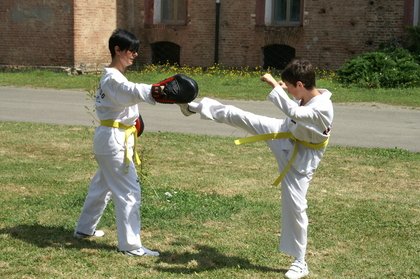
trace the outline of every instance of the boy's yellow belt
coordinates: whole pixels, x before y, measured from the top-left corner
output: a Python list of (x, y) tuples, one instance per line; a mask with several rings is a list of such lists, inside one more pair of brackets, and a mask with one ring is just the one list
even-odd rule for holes
[(133, 159), (138, 166), (141, 162), (138, 154), (136, 149), (137, 141), (137, 130), (135, 126), (134, 125), (130, 126), (125, 125), (119, 122), (112, 120), (101, 120), (99, 125), (103, 126), (121, 129), (125, 130), (125, 150), (124, 157), (125, 157), (124, 161), (126, 166), (128, 166), (130, 161), (131, 161), (128, 155), (128, 140), (131, 135), (135, 135), (134, 136)]
[(294, 141), (294, 147), (292, 155), (287, 164), (278, 177), (274, 182), (273, 185), (277, 186), (283, 179), (287, 173), (290, 169), (295, 159), (298, 152), (298, 145), (300, 144), (308, 148), (317, 150), (325, 148), (327, 146), (329, 139), (328, 139), (323, 142), (315, 144), (300, 140), (294, 137), (292, 133), (288, 132), (281, 132), (277, 133), (263, 134), (239, 139), (235, 140), (235, 144), (237, 145), (259, 141), (263, 141), (278, 139), (289, 139)]

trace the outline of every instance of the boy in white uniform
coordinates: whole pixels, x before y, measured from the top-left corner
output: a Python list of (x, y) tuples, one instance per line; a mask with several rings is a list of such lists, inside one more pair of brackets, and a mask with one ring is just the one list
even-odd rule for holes
[[(277, 82), (269, 73), (260, 78), (273, 87), (267, 98), (286, 115), (286, 119), (277, 119), (253, 114), (205, 97), (200, 103), (192, 102), (182, 108), (182, 112), (187, 116), (193, 113), (199, 113), (203, 119), (207, 119), (241, 128), (261, 139), (266, 140), (277, 161), (281, 175), (277, 181), (281, 183), (282, 216), (280, 250), (294, 257), (295, 260), (289, 270), (285, 275), (288, 278), (302, 278), (309, 274), (309, 270), (305, 260), (307, 241), (308, 218), (306, 213), (307, 205), (306, 194), (313, 175), (323, 155), (332, 125), (333, 115), (333, 106), (330, 100), (331, 94), (328, 90), (315, 88), (315, 72), (313, 66), (306, 60), (293, 60), (282, 73), (282, 81)], [(285, 91), (285, 88), (295, 99), (290, 99)], [(261, 136), (270, 133), (268, 137)]]
[(95, 158), (98, 163), (99, 168), (92, 180), (89, 189), (74, 235), (76, 238), (99, 237), (103, 236), (105, 232), (95, 229), (111, 196), (115, 205), (118, 240), (118, 249), (127, 255), (136, 256), (159, 256), (158, 252), (149, 250), (142, 245), (140, 234), (140, 215), (141, 191), (139, 181), (133, 160), (138, 159), (135, 150), (135, 143), (137, 135), (134, 124), (139, 115), (137, 103), (143, 102), (156, 104), (151, 94), (151, 85), (130, 82), (124, 75), (126, 68), (131, 65), (138, 55), (139, 41), (133, 34), (124, 30), (116, 29), (109, 39), (109, 49), (111, 53), (112, 61), (110, 65), (105, 68), (99, 86), (96, 97), (96, 113), (101, 122), (101, 126), (97, 127), (94, 138), (94, 148)]

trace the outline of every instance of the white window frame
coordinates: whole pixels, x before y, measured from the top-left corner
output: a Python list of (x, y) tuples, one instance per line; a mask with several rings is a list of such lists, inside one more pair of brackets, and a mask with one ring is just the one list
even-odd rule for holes
[(154, 2), (154, 6), (153, 23), (156, 24), (160, 24), (179, 25), (183, 25), (185, 24), (187, 19), (186, 18), (181, 20), (169, 20), (169, 21), (162, 18), (162, 1), (160, 0), (155, 0)]
[[(298, 26), (302, 25), (302, 13), (301, 13), (299, 21), (290, 21), (290, 19), (287, 20), (283, 22), (276, 22), (274, 16), (274, 1), (276, 0), (265, 0), (264, 22), (266, 26), (274, 26), (272, 25), (281, 26)], [(288, 9), (287, 13), (289, 18), (290, 18), (291, 0), (288, 0)], [(303, 8), (301, 5), (300, 9), (302, 10)]]

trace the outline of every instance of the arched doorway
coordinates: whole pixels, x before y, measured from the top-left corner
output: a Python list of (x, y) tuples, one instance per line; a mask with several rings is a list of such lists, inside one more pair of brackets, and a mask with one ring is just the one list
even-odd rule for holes
[(155, 64), (164, 64), (168, 63), (173, 65), (175, 64), (180, 65), (180, 46), (176, 44), (171, 42), (164, 41), (162, 42), (158, 42), (151, 44), (152, 54), (152, 63)]
[(263, 46), (264, 63), (263, 68), (267, 68), (269, 67), (279, 69), (284, 69), (289, 62), (294, 58), (295, 58), (295, 53), (296, 53), (295, 49), (287, 45), (277, 44), (271, 44), (273, 45), (268, 45), (264, 47)]

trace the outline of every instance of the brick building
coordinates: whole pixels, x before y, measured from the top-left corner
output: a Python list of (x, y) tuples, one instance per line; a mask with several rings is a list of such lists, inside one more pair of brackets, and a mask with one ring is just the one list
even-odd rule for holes
[(216, 62), (228, 66), (268, 66), (281, 67), (295, 56), (309, 58), (317, 67), (335, 69), (347, 59), (359, 53), (374, 50), (382, 43), (401, 38), (406, 26), (419, 25), (420, 0), (355, 0), (351, 1), (335, 0), (199, 0), (44, 0), (1, 0), (0, 5), (0, 65), (59, 66), (91, 69), (101, 67), (110, 61), (107, 45), (108, 37), (116, 27), (122, 27), (136, 34), (141, 39), (140, 63), (170, 62), (193, 66), (210, 66)]

